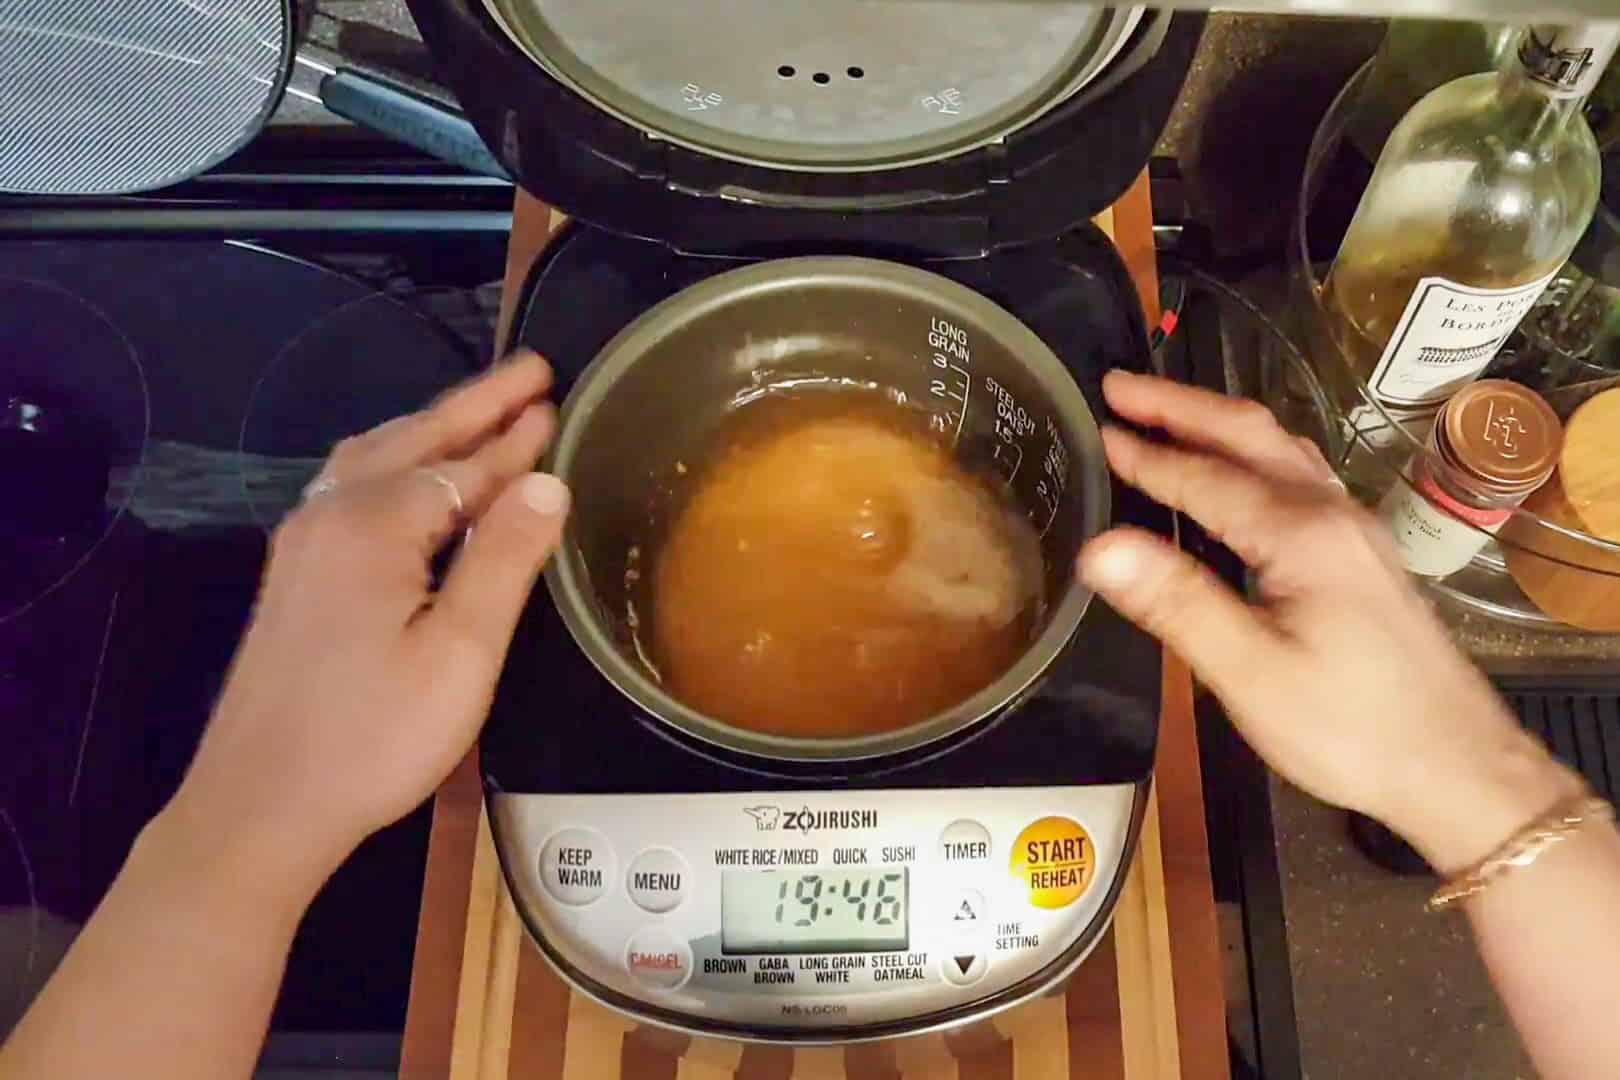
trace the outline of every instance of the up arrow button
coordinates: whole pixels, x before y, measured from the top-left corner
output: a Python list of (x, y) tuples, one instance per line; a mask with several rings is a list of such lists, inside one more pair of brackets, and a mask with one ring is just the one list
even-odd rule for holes
[(972, 888), (961, 888), (947, 893), (943, 908), (937, 909), (943, 917), (944, 929), (949, 934), (975, 941), (986, 924), (986, 902), (982, 893)]

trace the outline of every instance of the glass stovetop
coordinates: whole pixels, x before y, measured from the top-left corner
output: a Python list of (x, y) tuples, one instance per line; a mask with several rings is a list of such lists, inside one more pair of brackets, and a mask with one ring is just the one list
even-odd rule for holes
[[(173, 792), (189, 760), (249, 613), (270, 529), (292, 505), (334, 441), (424, 403), (474, 371), (489, 353), (489, 292), (426, 276), (385, 257), (351, 258), (338, 269), (235, 243), (119, 243), (8, 244), (0, 264), (0, 602), (0, 1038), (5, 1035), (106, 890), (140, 828)], [(322, 893), (298, 934), (267, 1052), (288, 1065), (397, 1061), (426, 850), (427, 814), (425, 809), (369, 841)]]

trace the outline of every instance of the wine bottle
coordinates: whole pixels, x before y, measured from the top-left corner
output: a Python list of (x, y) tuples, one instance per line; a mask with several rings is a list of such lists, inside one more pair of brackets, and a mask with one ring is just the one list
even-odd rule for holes
[(1422, 97), (1442, 85), (1462, 76), (1495, 70), (1517, 46), (1520, 28), (1509, 24), (1473, 22), (1452, 19), (1392, 18), (1346, 123), (1346, 139), (1363, 154), (1369, 171), (1395, 126)]
[(1422, 97), (1391, 133), (1324, 284), (1322, 304), (1334, 356), (1317, 359), (1338, 369), (1319, 372), (1330, 387), (1338, 387), (1352, 427), (1358, 427), (1356, 381), (1396, 418), (1429, 415), (1455, 391), (1480, 375), (1574, 247), (1594, 212), (1600, 184), (1600, 156), (1580, 108), (1620, 41), (1620, 24), (1527, 27), (1494, 72), (1463, 76)]

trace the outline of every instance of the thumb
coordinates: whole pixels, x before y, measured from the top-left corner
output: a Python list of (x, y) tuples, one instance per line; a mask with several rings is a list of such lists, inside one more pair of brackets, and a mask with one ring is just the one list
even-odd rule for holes
[(551, 474), (529, 473), (511, 482), (477, 521), (424, 620), (432, 634), (449, 634), (461, 637), (487, 654), (496, 669), (503, 660), (517, 623), (542, 567), (558, 546), (571, 500), (567, 487)]
[(1281, 640), (1259, 615), (1200, 562), (1153, 534), (1134, 528), (1116, 528), (1089, 542), (1078, 559), (1079, 578), (1111, 604), (1121, 614), (1183, 656), (1203, 682), (1224, 698), (1229, 691), (1239, 691), (1271, 652), (1281, 647)]

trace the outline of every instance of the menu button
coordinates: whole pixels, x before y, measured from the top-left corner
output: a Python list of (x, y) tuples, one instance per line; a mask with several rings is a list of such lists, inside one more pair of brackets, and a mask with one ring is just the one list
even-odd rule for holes
[(688, 888), (689, 872), (684, 860), (677, 852), (666, 848), (654, 848), (642, 852), (631, 862), (627, 877), (627, 890), (632, 901), (641, 909), (655, 914), (669, 912), (681, 904)]

